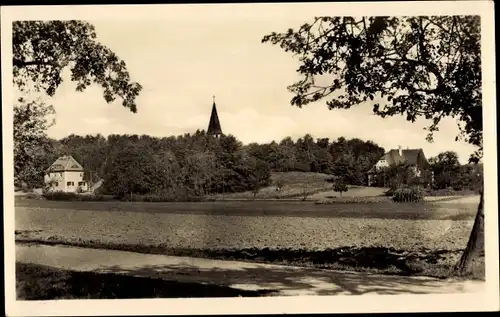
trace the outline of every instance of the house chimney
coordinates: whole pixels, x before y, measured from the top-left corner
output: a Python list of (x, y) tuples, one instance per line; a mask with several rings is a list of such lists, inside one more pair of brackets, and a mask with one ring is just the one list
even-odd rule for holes
[(399, 156), (402, 156), (402, 146), (399, 145), (398, 148)]

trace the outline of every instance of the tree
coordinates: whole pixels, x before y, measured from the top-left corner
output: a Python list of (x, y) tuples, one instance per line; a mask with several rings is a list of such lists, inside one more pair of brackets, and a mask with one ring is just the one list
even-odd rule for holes
[(435, 178), (434, 187), (438, 189), (442, 189), (447, 188), (451, 186), (460, 178), (461, 170), (461, 166), (458, 157), (458, 153), (451, 151), (446, 151), (440, 153), (435, 157), (429, 159), (431, 169), (434, 173)]
[(284, 186), (285, 186), (285, 181), (283, 177), (284, 176), (280, 176), (275, 182), (276, 190), (278, 193), (278, 194), (277, 198), (279, 199)]
[(334, 191), (340, 193), (340, 196), (342, 196), (342, 192), (347, 192), (348, 190), (348, 186), (347, 186), (342, 178), (338, 178), (335, 182), (333, 188)]
[(155, 157), (150, 149), (135, 143), (126, 146), (113, 153), (112, 159), (109, 163), (108, 171), (105, 175), (104, 184), (108, 192), (112, 193), (115, 197), (123, 198), (130, 194), (147, 194), (151, 193), (158, 188), (162, 178), (158, 173)]
[(251, 188), (255, 199), (261, 188), (266, 186), (270, 184), (270, 177), (271, 175), (268, 163), (263, 160), (257, 159), (252, 157), (248, 160), (249, 172), (249, 179)]
[[(269, 42), (298, 56), (300, 65), (297, 71), (304, 78), (288, 87), (294, 95), (290, 103), (299, 107), (328, 97), (326, 103), (330, 109), (348, 109), (355, 105), (369, 102), (373, 103), (373, 112), (381, 117), (405, 115), (407, 120), (413, 122), (422, 117), (433, 122), (428, 128), (427, 140), (432, 141), (433, 132), (437, 131), (441, 118), (456, 117), (460, 131), (456, 139), (463, 138), (478, 148), (470, 160), (477, 163), (482, 157), (482, 114), (480, 30), (480, 16), (419, 16), (415, 17), (317, 17), (310, 23), (306, 23), (297, 30), (290, 29), (283, 33), (272, 33), (264, 36), (262, 42)], [(466, 267), (458, 265), (457, 269), (462, 272)], [(483, 214), (482, 203), (477, 213)], [(474, 229), (470, 239), (476, 236)], [(470, 253), (467, 248), (464, 256)]]
[(124, 61), (119, 59), (115, 53), (97, 41), (97, 37), (94, 26), (85, 21), (14, 21), (13, 26), (13, 82), (21, 91), (29, 88), (28, 82), (32, 82), (35, 90), (43, 92), (52, 97), (62, 82), (61, 73), (65, 68), (69, 68), (71, 73), (71, 80), (77, 83), (76, 91), (82, 91), (93, 83), (100, 85), (103, 89), (104, 100), (109, 103), (113, 101), (118, 97), (122, 100), (122, 105), (128, 108), (133, 112), (137, 111), (136, 99), (142, 88), (140, 84), (132, 82)]
[[(69, 68), (71, 73), (71, 80), (77, 83), (76, 91), (82, 91), (92, 83), (100, 85), (104, 91), (104, 99), (109, 103), (113, 101), (118, 97), (122, 99), (122, 105), (128, 108), (133, 112), (137, 111), (136, 99), (142, 88), (140, 84), (132, 82), (124, 61), (120, 60), (115, 53), (105, 46), (96, 41), (95, 27), (84, 21), (14, 21), (13, 26), (13, 84), (22, 92), (29, 95), (31, 87), (52, 97), (62, 82), (61, 74), (64, 69)], [(20, 99), (20, 106), (14, 104), (14, 136), (15, 142), (14, 153), (15, 177), (32, 180), (44, 166), (34, 167), (33, 158), (39, 153), (40, 142), (45, 136), (45, 131), (54, 123), (47, 120), (47, 116), (54, 114), (54, 108), (39, 102), (27, 102)]]
[(343, 153), (336, 157), (336, 158), (333, 163), (332, 171), (335, 176), (341, 178), (345, 181), (349, 183), (350, 183), (352, 179), (352, 175), (353, 171), (352, 168), (354, 165), (354, 160), (353, 156), (348, 153)]
[(14, 175), (16, 184), (22, 183), (29, 187), (37, 187), (43, 185), (43, 169), (47, 167), (43, 157), (50, 152), (50, 145), (45, 131), (54, 124), (54, 119), (49, 117), (55, 113), (53, 107), (37, 101), (33, 101), (29, 102), (22, 98), (14, 105), (13, 128), (14, 150)]

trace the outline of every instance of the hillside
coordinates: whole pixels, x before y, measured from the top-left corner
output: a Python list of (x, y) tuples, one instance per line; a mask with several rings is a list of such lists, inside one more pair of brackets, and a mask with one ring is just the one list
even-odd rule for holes
[[(271, 185), (260, 190), (255, 197), (257, 199), (288, 199), (292, 198), (301, 199), (306, 192), (309, 195), (331, 190), (333, 184), (326, 182), (326, 179), (332, 176), (323, 173), (301, 172), (273, 172), (271, 176)], [(254, 194), (250, 191), (245, 191), (247, 192), (210, 195), (210, 197), (217, 199), (254, 199)], [(277, 191), (277, 187), (276, 185), (280, 180), (283, 184), (281, 191)]]

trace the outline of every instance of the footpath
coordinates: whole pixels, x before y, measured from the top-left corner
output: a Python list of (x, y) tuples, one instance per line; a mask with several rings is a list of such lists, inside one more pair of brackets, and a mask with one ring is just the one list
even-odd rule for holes
[(17, 244), (16, 249), (16, 262), (29, 263), (74, 271), (125, 274), (138, 277), (160, 278), (171, 281), (220, 285), (245, 290), (267, 290), (278, 296), (293, 295), (360, 295), (389, 294), (427, 294), (476, 293), (485, 290), (485, 283), (481, 281), (468, 281), (449, 279), (444, 280), (426, 277), (411, 277), (335, 271), (310, 268), (219, 260), (135, 253), (131, 252), (59, 246)]

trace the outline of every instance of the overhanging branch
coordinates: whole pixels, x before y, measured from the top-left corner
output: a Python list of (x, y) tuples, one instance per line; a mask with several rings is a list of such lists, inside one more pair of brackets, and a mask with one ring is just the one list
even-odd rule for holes
[(21, 68), (23, 67), (32, 66), (44, 65), (51, 66), (57, 66), (57, 64), (53, 62), (39, 61), (41, 60), (26, 61), (19, 59), (15, 59), (14, 57), (13, 62), (13, 66)]

